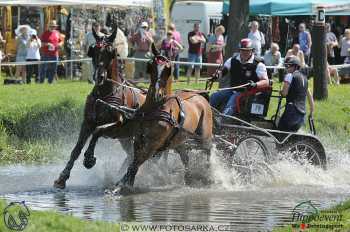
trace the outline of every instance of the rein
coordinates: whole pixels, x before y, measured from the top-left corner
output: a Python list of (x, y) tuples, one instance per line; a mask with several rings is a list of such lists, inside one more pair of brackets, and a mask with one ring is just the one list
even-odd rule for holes
[[(123, 87), (135, 90), (139, 90), (143, 92), (143, 93), (147, 93), (147, 91), (143, 89), (136, 86), (134, 83), (130, 82), (129, 82), (125, 80), (124, 81), (123, 83), (120, 83), (112, 79), (108, 79), (105, 81), (108, 81), (118, 85), (122, 87)], [(137, 87), (134, 87), (127, 85), (123, 84), (124, 82), (128, 84), (132, 84), (133, 85)]]

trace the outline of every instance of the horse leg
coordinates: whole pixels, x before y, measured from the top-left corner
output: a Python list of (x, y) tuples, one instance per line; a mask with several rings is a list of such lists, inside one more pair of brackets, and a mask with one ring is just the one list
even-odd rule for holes
[(103, 133), (100, 129), (98, 129), (94, 131), (88, 147), (84, 154), (84, 158), (83, 165), (88, 169), (92, 168), (96, 163), (96, 157), (94, 157), (94, 152), (97, 142), (99, 138)]
[(74, 163), (78, 158), (88, 138), (91, 134), (94, 129), (94, 127), (89, 126), (87, 122), (85, 120), (82, 124), (81, 129), (79, 135), (78, 141), (71, 153), (71, 156), (64, 169), (60, 174), (60, 175), (58, 179), (54, 181), (54, 187), (62, 189), (64, 189), (66, 185), (66, 181), (70, 178), (70, 173), (74, 165)]
[(186, 186), (191, 184), (191, 173), (189, 168), (189, 164), (188, 147), (187, 149), (186, 145), (183, 145), (176, 147), (176, 149), (175, 149), (178, 153), (183, 164), (185, 169), (185, 173), (184, 178)]
[(132, 163), (128, 166), (126, 174), (121, 178), (121, 180), (116, 183), (116, 185), (115, 189), (111, 192), (115, 195), (126, 194), (130, 192), (130, 190), (134, 184), (135, 178), (138, 171), (138, 169), (140, 165), (138, 165), (135, 159), (134, 159)]
[(90, 141), (89, 145), (85, 153), (84, 154), (84, 163), (83, 161), (84, 166), (88, 169), (92, 168), (96, 163), (96, 158), (94, 155), (95, 148), (98, 140), (101, 136), (105, 136), (107, 137), (114, 138), (116, 135), (116, 131), (120, 128), (120, 124), (116, 123), (110, 123), (112, 124), (107, 124), (103, 126), (96, 128), (94, 132), (92, 133), (92, 137)]
[(133, 160), (134, 156), (133, 151), (133, 143), (132, 139), (121, 139), (123, 140), (119, 140), (123, 149), (127, 154), (127, 156), (122, 164), (120, 169), (119, 170), (117, 176), (121, 176), (123, 174), (127, 172), (127, 169), (129, 165), (130, 165)]

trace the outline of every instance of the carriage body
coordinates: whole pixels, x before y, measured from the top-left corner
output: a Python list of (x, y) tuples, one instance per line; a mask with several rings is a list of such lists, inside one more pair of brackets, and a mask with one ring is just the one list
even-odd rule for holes
[[(245, 170), (244, 173), (247, 173), (246, 168), (252, 173), (252, 169), (260, 169), (259, 173), (261, 174), (261, 165), (266, 170), (268, 165), (283, 158), (290, 157), (303, 165), (309, 164), (326, 168), (326, 157), (325, 150), (321, 142), (315, 135), (296, 132), (286, 132), (277, 130), (278, 121), (280, 117), (282, 106), (282, 98), (272, 87), (261, 90), (249, 90), (242, 93), (242, 97), (236, 101), (236, 108), (237, 114), (233, 116), (224, 115), (218, 110), (213, 108), (214, 114), (214, 131), (217, 148), (232, 167), (238, 167), (239, 171)], [(276, 108), (271, 117), (268, 111), (271, 98), (278, 98), (278, 103)], [(311, 124), (309, 128), (315, 128)], [(309, 119), (309, 123), (314, 122)]]

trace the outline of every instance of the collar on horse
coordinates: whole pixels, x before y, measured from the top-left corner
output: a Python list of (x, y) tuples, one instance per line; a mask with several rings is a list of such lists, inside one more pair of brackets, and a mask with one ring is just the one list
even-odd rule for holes
[[(157, 120), (164, 121), (176, 128), (182, 128), (185, 120), (185, 113), (183, 105), (182, 100), (179, 96), (170, 96), (165, 98), (161, 101), (151, 110), (147, 111), (143, 111), (141, 110), (136, 113), (135, 118), (136, 120), (140, 119), (148, 121)], [(175, 99), (179, 107), (180, 111), (178, 120), (176, 120), (174, 116), (169, 112), (166, 111), (162, 109), (163, 105), (171, 99)]]
[[(170, 124), (173, 128), (173, 129), (170, 134), (166, 139), (164, 144), (158, 151), (158, 152), (166, 150), (170, 145), (172, 140), (177, 134), (180, 130), (184, 130), (183, 126), (185, 121), (185, 117), (186, 117), (182, 100), (179, 96), (170, 96), (168, 97), (167, 97), (157, 105), (157, 107), (152, 110), (148, 112), (140, 111), (137, 112), (134, 118), (134, 119), (139, 120), (143, 120), (150, 121), (157, 120), (166, 122)], [(178, 119), (177, 121), (171, 112), (172, 111), (168, 112), (162, 109), (163, 104), (170, 100), (175, 99), (178, 105), (180, 110)]]

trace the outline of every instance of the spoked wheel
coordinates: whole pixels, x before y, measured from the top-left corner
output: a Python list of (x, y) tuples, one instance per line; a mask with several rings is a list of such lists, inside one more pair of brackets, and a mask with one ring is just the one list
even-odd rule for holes
[(288, 144), (286, 151), (288, 155), (291, 155), (291, 158), (297, 162), (301, 165), (305, 165), (309, 164), (322, 167), (322, 168), (326, 168), (326, 158), (324, 150), (322, 146), (314, 141), (306, 140), (302, 140), (300, 141), (296, 141)]
[(266, 180), (266, 177), (272, 177), (272, 172), (268, 165), (269, 161), (269, 154), (268, 150), (263, 142), (257, 137), (245, 137), (240, 140), (237, 144), (237, 146), (229, 160), (231, 168), (236, 174), (239, 181), (244, 184), (252, 184), (260, 182), (262, 180)]

